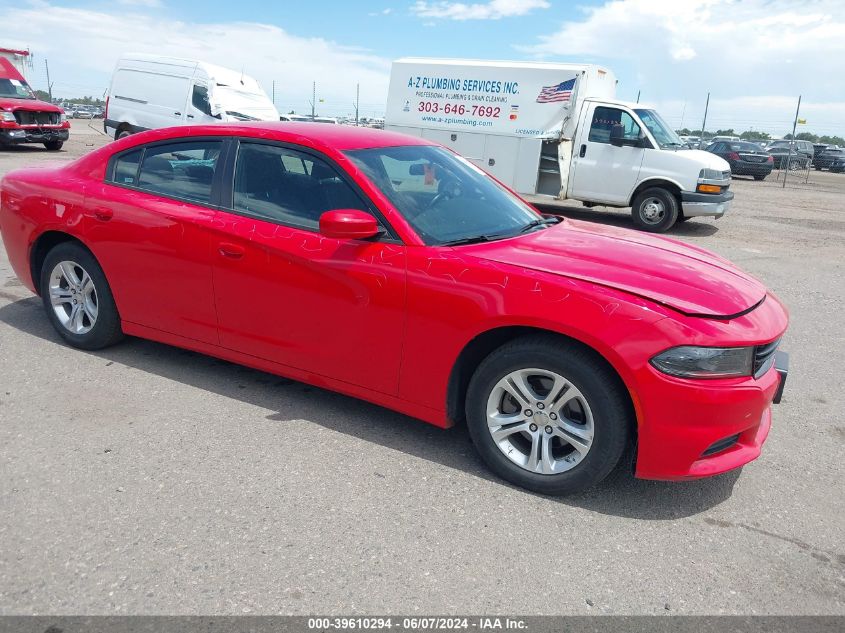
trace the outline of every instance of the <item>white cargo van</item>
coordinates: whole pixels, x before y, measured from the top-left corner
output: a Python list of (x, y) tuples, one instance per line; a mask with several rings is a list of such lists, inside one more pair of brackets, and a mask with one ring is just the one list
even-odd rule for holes
[(587, 206), (632, 207), (634, 222), (642, 229), (662, 233), (677, 222), (696, 216), (721, 217), (728, 209), (734, 194), (728, 191), (731, 171), (727, 162), (713, 154), (688, 148), (655, 110), (644, 105), (615, 100), (616, 79), (610, 70), (595, 65), (552, 63), (409, 58), (393, 62), (385, 120), (385, 128), (433, 140), (453, 149), (531, 201), (548, 203), (565, 199), (581, 200)]
[(143, 130), (183, 125), (193, 125), (252, 120), (279, 121), (279, 113), (256, 80), (240, 72), (199, 61), (140, 54), (127, 54), (118, 61), (113, 74), (107, 99), (104, 126), (106, 133), (116, 139)]

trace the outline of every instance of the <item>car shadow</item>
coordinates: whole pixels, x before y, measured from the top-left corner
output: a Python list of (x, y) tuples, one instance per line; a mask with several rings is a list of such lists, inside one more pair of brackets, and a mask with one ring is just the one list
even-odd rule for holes
[[(415, 419), (363, 401), (200, 354), (130, 336), (121, 344), (95, 352), (79, 351), (105, 360), (107, 366), (117, 363), (268, 410), (265, 419), (282, 425), (297, 420), (306, 420), (331, 430), (452, 468), (511, 489), (519, 493), (547, 499), (564, 507), (577, 507), (608, 515), (641, 520), (665, 520), (682, 518), (708, 511), (728, 499), (739, 476), (739, 470), (709, 479), (686, 482), (663, 482), (639, 480), (620, 468), (598, 485), (582, 493), (566, 497), (546, 497), (512, 486), (493, 475), (480, 460), (463, 425), (445, 431)], [(0, 321), (24, 334), (60, 344), (64, 344), (43, 313), (41, 301), (35, 296), (0, 306)]]
[[(563, 216), (568, 218), (604, 224), (634, 230), (638, 230), (634, 224), (629, 211), (602, 207), (596, 209), (562, 206), (548, 206), (536, 204), (534, 206), (543, 213)], [(685, 222), (677, 223), (667, 231), (664, 235), (671, 237), (676, 236), (702, 237), (712, 235), (720, 229), (711, 222), (706, 223), (692, 219)]]

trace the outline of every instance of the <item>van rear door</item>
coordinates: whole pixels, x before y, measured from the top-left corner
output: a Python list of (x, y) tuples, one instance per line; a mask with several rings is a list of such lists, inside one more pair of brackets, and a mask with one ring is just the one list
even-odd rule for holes
[(598, 102), (586, 102), (582, 111), (575, 145), (573, 149), (572, 170), (567, 197), (580, 200), (602, 202), (627, 206), (629, 197), (638, 182), (645, 149), (628, 145), (617, 147), (610, 144), (611, 127), (615, 124), (623, 124), (626, 140), (634, 140), (644, 133), (636, 119), (626, 110), (615, 105)]

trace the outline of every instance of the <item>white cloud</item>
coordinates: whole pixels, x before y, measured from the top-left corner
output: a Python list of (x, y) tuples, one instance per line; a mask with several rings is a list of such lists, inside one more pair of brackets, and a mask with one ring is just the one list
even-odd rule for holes
[(371, 16), (389, 15), (393, 12), (393, 8), (385, 8), (385, 9), (378, 11), (369, 12), (368, 15)]
[(131, 6), (151, 8), (158, 8), (163, 6), (161, 0), (118, 0), (118, 3), (122, 5)]
[[(521, 45), (517, 49), (541, 58), (597, 61), (626, 70), (626, 78), (636, 79), (636, 85), (620, 83), (620, 94), (632, 98), (641, 88), (646, 99), (658, 103), (693, 101), (703, 109), (705, 95), (709, 91), (728, 117), (730, 107), (736, 120), (770, 122), (782, 134), (783, 122), (792, 120), (798, 95), (803, 94), (806, 108), (845, 101), (845, 4), (840, 0), (818, 0), (804, 3), (791, 0), (613, 0), (597, 7), (585, 9), (582, 20), (563, 22), (555, 32), (541, 36), (534, 45)], [(845, 119), (835, 117), (836, 108), (820, 108), (818, 126), (806, 126), (816, 132), (824, 125), (835, 133), (845, 134)], [(772, 109), (782, 99), (792, 104), (790, 108)], [(746, 95), (772, 95), (752, 99)], [(749, 124), (736, 126), (746, 130)]]
[(46, 87), (43, 75), (43, 58), (48, 59), (55, 94), (64, 96), (101, 95), (108, 85), (113, 67), (120, 55), (127, 52), (144, 52), (198, 59), (243, 71), (259, 80), (268, 94), (275, 79), (277, 104), (280, 110), (308, 111), (313, 79), (317, 81), (317, 97), (325, 102), (318, 109), (326, 114), (345, 114), (351, 112), (358, 82), (361, 88), (362, 115), (371, 116), (383, 113), (390, 62), (365, 49), (344, 45), (320, 38), (298, 37), (276, 26), (245, 22), (224, 24), (181, 22), (156, 14), (126, 14), (61, 7), (42, 3), (37, 9), (10, 5), (0, 9), (0, 40), (6, 45), (28, 46), (38, 58), (29, 79), (35, 88)]
[(550, 3), (546, 0), (492, 0), (486, 3), (478, 3), (468, 4), (459, 2), (443, 1), (426, 2), (422, 0), (418, 0), (411, 8), (412, 12), (424, 18), (439, 18), (457, 20), (486, 20), (525, 15), (536, 9), (545, 9), (550, 7)]

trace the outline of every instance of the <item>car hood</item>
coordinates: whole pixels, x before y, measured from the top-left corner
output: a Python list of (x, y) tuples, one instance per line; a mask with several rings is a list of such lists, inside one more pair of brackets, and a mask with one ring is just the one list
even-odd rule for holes
[(0, 110), (11, 111), (20, 110), (50, 112), (61, 112), (60, 108), (50, 103), (38, 100), (5, 98), (0, 98)]
[(696, 149), (673, 149), (667, 151), (674, 151), (677, 156), (703, 168), (711, 169), (719, 171), (728, 171), (731, 167), (724, 159), (710, 152)]
[(668, 238), (585, 222), (567, 220), (558, 225), (516, 238), (462, 247), (463, 252), (486, 260), (583, 280), (635, 294), (688, 315), (723, 319), (736, 316), (753, 308), (763, 300), (766, 294), (765, 286), (724, 259), (708, 251)]

